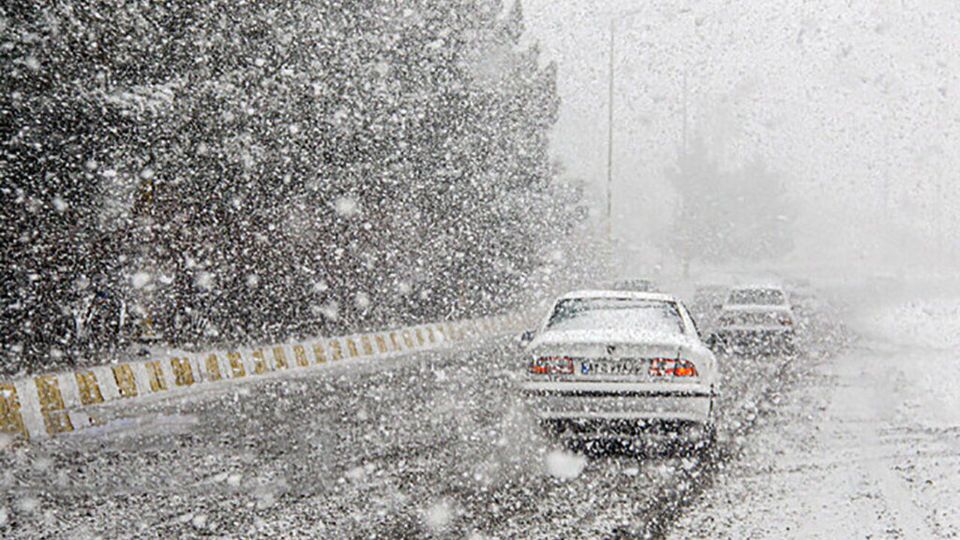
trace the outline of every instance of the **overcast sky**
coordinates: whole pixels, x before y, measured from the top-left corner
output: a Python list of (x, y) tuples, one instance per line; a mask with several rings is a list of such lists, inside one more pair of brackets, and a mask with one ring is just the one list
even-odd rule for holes
[(712, 140), (721, 160), (730, 164), (757, 155), (798, 178), (793, 188), (802, 212), (800, 250), (849, 248), (868, 249), (875, 239), (930, 231), (941, 214), (947, 229), (953, 228), (960, 173), (960, 4), (954, 0), (807, 0), (729, 1), (523, 0), (529, 37), (540, 42), (545, 60), (557, 60), (562, 105), (552, 150), (571, 175), (589, 180), (601, 195), (606, 174), (609, 20), (616, 17), (614, 173), (615, 228), (620, 236), (653, 235), (669, 220), (673, 194), (663, 178), (663, 170), (674, 161), (681, 137), (683, 72), (688, 72), (688, 111), (691, 129)]

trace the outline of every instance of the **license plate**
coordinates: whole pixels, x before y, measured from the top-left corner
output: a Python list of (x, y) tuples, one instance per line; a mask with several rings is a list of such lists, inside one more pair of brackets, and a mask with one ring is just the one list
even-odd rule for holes
[(607, 361), (599, 362), (583, 362), (581, 365), (581, 374), (586, 375), (646, 375), (650, 369), (649, 360), (636, 360)]

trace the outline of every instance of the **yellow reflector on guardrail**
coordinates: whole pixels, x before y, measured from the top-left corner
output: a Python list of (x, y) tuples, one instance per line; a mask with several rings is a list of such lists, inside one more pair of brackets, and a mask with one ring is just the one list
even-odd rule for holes
[(228, 362), (231, 368), (231, 378), (237, 378), (244, 377), (246, 373), (242, 360), (241, 354), (237, 352), (228, 352), (227, 355)]
[(356, 343), (353, 339), (347, 338), (346, 340), (349, 357), (353, 358), (359, 355)]
[(283, 347), (273, 347), (272, 351), (274, 359), (274, 364), (277, 369), (288, 369), (289, 365), (284, 352)]
[(303, 345), (297, 344), (292, 347), (297, 365), (301, 367), (309, 367), (309, 362), (306, 351)]
[(325, 353), (322, 343), (314, 343), (312, 347), (314, 353), (315, 359), (315, 363), (319, 364), (321, 363), (325, 363), (327, 359)]
[(157, 393), (156, 392), (164, 391), (168, 390), (166, 381), (163, 375), (162, 367), (160, 361), (152, 361), (144, 363), (148, 373), (148, 379), (151, 392)]
[(331, 360), (336, 361), (341, 360), (343, 356), (340, 343), (338, 340), (331, 340), (329, 343), (329, 347), (331, 351)]
[(116, 384), (121, 397), (134, 397), (138, 395), (137, 387), (135, 377), (132, 368), (129, 364), (120, 364), (112, 368)]
[(86, 405), (101, 403), (104, 401), (95, 374), (91, 371), (81, 371), (75, 373), (75, 376), (79, 397), (81, 404)]
[(254, 373), (258, 375), (265, 373), (268, 369), (268, 367), (262, 350), (259, 349), (252, 352), (252, 354), (254, 361)]
[(194, 384), (194, 379), (191, 366), (189, 360), (186, 358), (171, 358), (170, 362), (175, 378), (174, 382), (176, 386), (188, 386)]
[(205, 359), (205, 368), (208, 380), (213, 381), (217, 381), (222, 378), (218, 358), (216, 354), (209, 354)]
[(52, 435), (64, 432), (73, 431), (73, 426), (67, 413), (59, 387), (59, 383), (56, 375), (42, 375), (34, 378), (45, 426), (48, 433)]
[(0, 383), (0, 432), (11, 433), (20, 433), (27, 439), (29, 436), (24, 424), (20, 410), (21, 406), (19, 402), (15, 385), (10, 383)]

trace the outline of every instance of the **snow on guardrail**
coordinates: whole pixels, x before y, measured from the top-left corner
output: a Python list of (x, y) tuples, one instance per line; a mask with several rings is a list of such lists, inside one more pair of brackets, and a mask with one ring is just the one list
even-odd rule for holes
[(515, 329), (523, 318), (519, 314), (469, 320), (426, 324), (385, 331), (336, 337), (310, 339), (302, 342), (167, 356), (162, 358), (89, 367), (70, 371), (37, 375), (0, 383), (0, 432), (11, 433), (28, 439), (40, 439), (94, 425), (97, 421), (82, 409), (113, 401), (133, 400), (193, 387), (243, 379), (251, 379), (272, 372), (310, 368), (355, 358), (372, 358), (392, 356), (409, 351), (425, 350), (484, 335)]

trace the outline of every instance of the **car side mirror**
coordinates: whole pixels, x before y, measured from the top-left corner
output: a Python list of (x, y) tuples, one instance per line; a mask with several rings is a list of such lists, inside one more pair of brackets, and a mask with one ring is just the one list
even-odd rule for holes
[(518, 336), (517, 341), (520, 347), (526, 347), (529, 343), (533, 341), (534, 337), (534, 330), (525, 330)]

